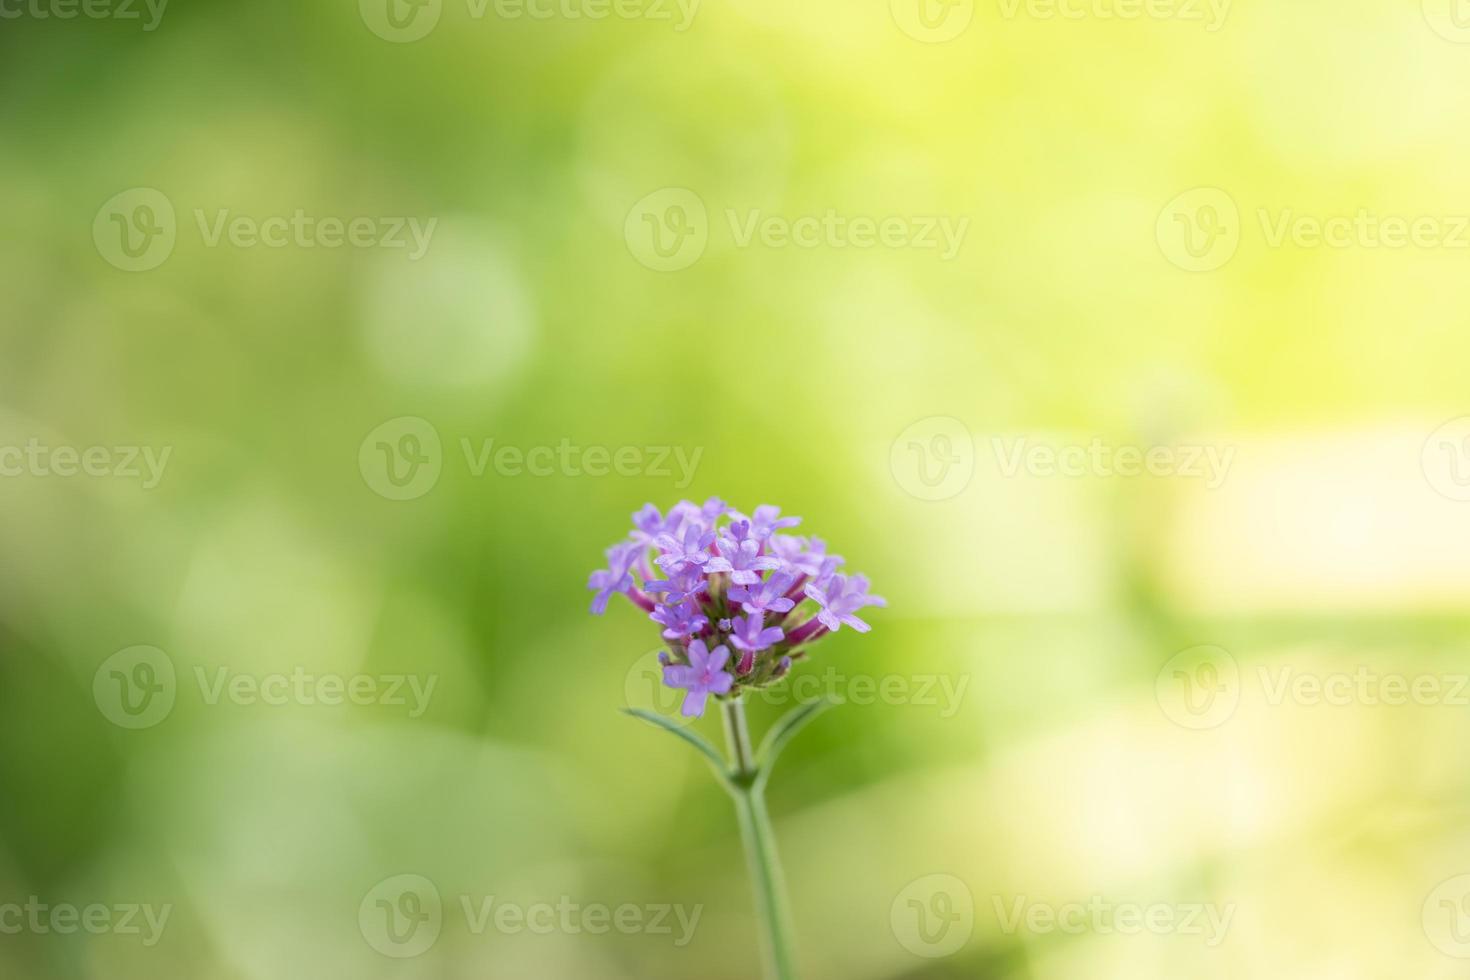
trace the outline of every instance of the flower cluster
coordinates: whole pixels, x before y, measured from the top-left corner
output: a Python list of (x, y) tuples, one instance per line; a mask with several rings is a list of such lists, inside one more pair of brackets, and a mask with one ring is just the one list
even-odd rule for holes
[(595, 592), (590, 611), (601, 616), (613, 594), (623, 594), (659, 625), (668, 650), (660, 655), (666, 685), (687, 691), (681, 711), (685, 716), (702, 716), (709, 696), (726, 697), (779, 680), (818, 638), (847, 626), (860, 633), (871, 629), (856, 613), (864, 607), (887, 605), (882, 598), (868, 594), (868, 579), (836, 571), (845, 560), (827, 552), (823, 540), (781, 533), (802, 523), (799, 517), (782, 517), (779, 508), (764, 504), (747, 517), (713, 497), (702, 506), (683, 500), (663, 515), (652, 503), (635, 513), (630, 538), (607, 549), (608, 567), (593, 573), (587, 586)]

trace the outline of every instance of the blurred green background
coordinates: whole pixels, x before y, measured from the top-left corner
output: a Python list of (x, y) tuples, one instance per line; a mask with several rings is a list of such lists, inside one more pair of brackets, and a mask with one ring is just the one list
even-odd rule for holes
[[(363, 0), (251, 3), (0, 0), (0, 321), (7, 347), (0, 369), (0, 977), (105, 980), (755, 977), (755, 925), (730, 803), (687, 747), (618, 710), (670, 705), (648, 681), (657, 628), (625, 603), (589, 618), (584, 581), (639, 505), (715, 496), (796, 513), (888, 599), (870, 634), (831, 636), (795, 675), (847, 699), (792, 746), (770, 785), (807, 978), (1460, 977), (1470, 948), (1468, 644), (1470, 260), (1470, 11), (1442, 2), (1257, 4), (895, 0), (538, 2)], [(477, 918), (496, 905), (700, 910), (696, 927), (594, 929), (584, 910), (539, 931)], [(1096, 446), (1179, 449), (1155, 474), (1128, 475), (1096, 458), (1056, 471), (1043, 453)], [(1117, 911), (1158, 907), (1175, 928), (1119, 930)], [(1224, 936), (1186, 927), (1193, 905), (1231, 916)], [(751, 709), (758, 732), (789, 706), (790, 690)], [(1080, 926), (1014, 923), (1018, 901)], [(1183, 461), (1209, 449), (1228, 462), (1211, 479)], [(94, 933), (60, 917), (99, 905)], [(1311, 227), (1344, 216), (1331, 245)]]

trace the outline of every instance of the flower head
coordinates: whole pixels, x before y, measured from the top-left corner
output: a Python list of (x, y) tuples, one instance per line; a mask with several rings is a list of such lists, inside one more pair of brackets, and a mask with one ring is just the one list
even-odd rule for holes
[[(687, 690), (682, 710), (688, 716), (703, 714), (709, 695), (725, 698), (779, 681), (806, 656), (809, 646), (844, 625), (862, 633), (870, 628), (855, 612), (867, 606), (884, 606), (883, 599), (869, 594), (867, 578), (836, 574), (843, 558), (829, 553), (822, 539), (779, 533), (800, 523), (800, 517), (782, 517), (779, 507), (764, 504), (746, 517), (717, 497), (700, 505), (683, 499), (663, 513), (651, 503), (634, 513), (630, 537), (607, 550), (608, 566), (590, 575), (588, 586), (595, 592), (591, 611), (601, 615), (614, 594), (622, 593), (655, 621), (668, 648), (660, 654), (666, 685)], [(665, 577), (651, 581), (650, 558)], [(731, 650), (739, 652), (738, 662), (730, 665)]]
[(698, 717), (703, 714), (708, 694), (723, 695), (731, 690), (735, 678), (723, 669), (730, 658), (727, 646), (721, 645), (708, 652), (704, 641), (696, 639), (690, 642), (687, 652), (689, 665), (672, 665), (664, 667), (664, 681), (668, 686), (688, 690), (680, 710), (685, 717)]
[(886, 607), (886, 600), (868, 594), (869, 583), (865, 576), (857, 575), (850, 577), (834, 573), (820, 584), (810, 584), (805, 587), (805, 594), (818, 603), (821, 608), (816, 618), (832, 632), (837, 632), (844, 623), (860, 633), (868, 632), (871, 627), (855, 615), (856, 611), (866, 606)]
[(630, 571), (642, 553), (642, 549), (635, 543), (613, 545), (606, 551), (609, 567), (592, 573), (589, 577), (587, 588), (597, 590), (590, 608), (594, 615), (603, 615), (612, 594), (626, 594), (633, 588), (634, 582)]
[(764, 541), (777, 531), (782, 529), (799, 525), (802, 519), (798, 517), (779, 518), (781, 508), (771, 505), (762, 505), (757, 507), (751, 518), (752, 534), (758, 540)]
[(699, 607), (689, 600), (670, 605), (660, 605), (650, 614), (650, 618), (665, 627), (661, 635), (668, 640), (681, 640), (703, 632), (708, 625), (708, 619), (700, 613)]
[(787, 570), (798, 575), (813, 577), (823, 574), (824, 565), (830, 562), (833, 568), (844, 563), (840, 556), (827, 554), (825, 542), (819, 538), (776, 534), (769, 540), (770, 550), (780, 559)]
[(672, 534), (660, 534), (653, 542), (664, 552), (654, 560), (660, 568), (670, 573), (678, 572), (691, 565), (700, 568), (706, 565), (711, 559), (710, 547), (715, 543), (715, 535), (705, 530), (701, 525), (691, 521), (685, 524), (682, 535), (678, 537)]
[(732, 582), (741, 585), (752, 585), (760, 580), (759, 571), (779, 569), (780, 561), (773, 557), (761, 555), (759, 544), (752, 537), (739, 541), (726, 537), (720, 540), (718, 557), (709, 558), (704, 566), (706, 571), (729, 573)]
[(730, 599), (741, 603), (741, 607), (746, 613), (753, 614), (773, 613), (782, 614), (790, 611), (795, 605), (794, 600), (786, 597), (786, 593), (791, 589), (795, 582), (795, 577), (787, 572), (776, 572), (764, 581), (751, 587), (739, 586), (731, 589), (728, 594)]
[(669, 579), (650, 582), (645, 586), (645, 591), (657, 595), (663, 595), (666, 602), (678, 603), (695, 598), (708, 591), (708, 582), (701, 569), (692, 565), (688, 565), (679, 571), (671, 575)]
[(759, 613), (744, 617), (733, 617), (732, 622), (732, 631), (729, 642), (742, 652), (757, 653), (781, 641), (784, 637), (784, 631), (778, 627), (764, 627), (763, 618)]

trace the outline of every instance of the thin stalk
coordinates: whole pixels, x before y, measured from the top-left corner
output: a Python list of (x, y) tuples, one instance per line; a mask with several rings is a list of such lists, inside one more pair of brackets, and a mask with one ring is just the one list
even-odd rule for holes
[(742, 700), (736, 698), (723, 702), (723, 720), (732, 766), (731, 793), (734, 798), (761, 928), (761, 943), (768, 980), (796, 980), (796, 974), (789, 914), (783, 877), (774, 835), (764, 801), (764, 773), (759, 769), (749, 735)]

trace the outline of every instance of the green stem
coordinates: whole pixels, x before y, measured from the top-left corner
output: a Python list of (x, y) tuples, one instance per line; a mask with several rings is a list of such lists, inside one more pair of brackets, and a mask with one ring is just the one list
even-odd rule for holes
[(746, 723), (742, 700), (736, 698), (723, 702), (724, 726), (732, 763), (731, 791), (735, 801), (762, 933), (762, 946), (768, 980), (796, 980), (789, 911), (785, 894), (784, 882), (773, 831), (764, 801), (765, 776), (756, 763)]

